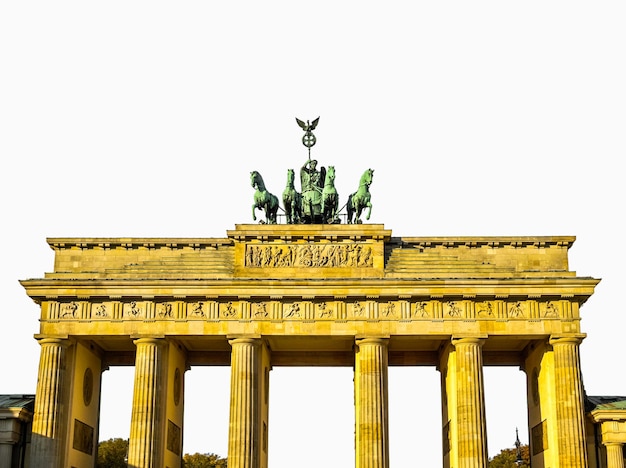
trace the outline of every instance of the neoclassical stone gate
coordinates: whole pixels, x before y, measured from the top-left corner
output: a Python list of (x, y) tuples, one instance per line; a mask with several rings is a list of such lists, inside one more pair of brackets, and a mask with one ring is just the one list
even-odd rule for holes
[(353, 366), (355, 375), (356, 468), (388, 467), (387, 366), (437, 366), (441, 374), (443, 466), (452, 468), (487, 466), (483, 365), (518, 365), (526, 372), (530, 443), (533, 467), (587, 467), (587, 454), (579, 348), (582, 338), (579, 308), (592, 295), (598, 279), (577, 276), (568, 266), (568, 252), (574, 237), (392, 237), (392, 232), (378, 224), (356, 225), (238, 225), (223, 238), (57, 238), (47, 240), (55, 252), (54, 270), (42, 278), (21, 281), (29, 296), (41, 305), (41, 355), (33, 428), (31, 459), (36, 467), (90, 467), (94, 464), (98, 430), (101, 371), (114, 364), (135, 365), (135, 377), (130, 436), (129, 467), (177, 467), (181, 466), (185, 370), (191, 365), (228, 365), (232, 368), (228, 460), (229, 468), (267, 468), (270, 376), (271, 366), (292, 365)]

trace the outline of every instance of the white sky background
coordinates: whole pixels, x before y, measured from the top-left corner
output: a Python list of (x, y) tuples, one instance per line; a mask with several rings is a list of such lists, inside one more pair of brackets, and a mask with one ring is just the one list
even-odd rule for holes
[[(312, 154), (323, 166), (335, 165), (342, 206), (366, 168), (374, 168), (372, 223), (383, 223), (395, 236), (518, 235), (575, 235), (578, 239), (570, 250), (570, 268), (582, 276), (603, 278), (594, 295), (582, 308), (582, 328), (588, 335), (581, 348), (584, 382), (588, 395), (626, 395), (623, 367), (626, 320), (622, 290), (626, 282), (623, 231), (625, 193), (623, 162), (626, 146), (626, 5), (623, 1), (321, 2), (262, 2), (17, 1), (0, 3), (0, 65), (1, 257), (0, 393), (35, 393), (39, 348), (33, 336), (38, 330), (38, 307), (27, 297), (17, 279), (38, 278), (54, 268), (46, 237), (222, 237), (237, 224), (252, 222), (249, 171), (259, 170), (273, 194), (283, 193), (288, 168), (298, 169), (307, 157), (295, 119), (320, 119)], [(306, 370), (275, 368), (271, 377), (270, 466), (276, 468), (320, 466), (353, 467), (352, 369)], [(390, 369), (391, 463), (393, 467), (440, 466), (441, 449), (438, 371), (433, 368)], [(193, 369), (187, 373), (185, 452), (214, 452), (226, 457), (228, 369)], [(527, 443), (523, 374), (516, 369), (486, 369), (490, 455), (513, 445), (516, 425)], [(105, 372), (101, 438), (128, 437), (133, 375), (125, 368)]]

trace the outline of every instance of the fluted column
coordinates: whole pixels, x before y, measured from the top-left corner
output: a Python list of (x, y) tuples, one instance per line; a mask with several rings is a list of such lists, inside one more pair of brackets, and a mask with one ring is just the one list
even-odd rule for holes
[(456, 413), (458, 428), (458, 458), (459, 468), (483, 468), (488, 466), (487, 438), (485, 412), (482, 349), (483, 339), (472, 337), (464, 337), (451, 340), (455, 350), (457, 366), (456, 378), (457, 390), (457, 408)]
[(30, 452), (31, 466), (38, 466), (50, 468), (61, 467), (63, 462), (62, 457), (62, 445), (65, 438), (70, 431), (70, 427), (63, 427), (67, 424), (63, 412), (65, 406), (63, 402), (65, 382), (65, 368), (66, 352), (68, 341), (55, 338), (45, 338), (38, 341), (41, 348), (36, 395), (32, 428), (32, 438)]
[(4, 441), (0, 443), (0, 468), (10, 468), (12, 465), (12, 461), (13, 443)]
[(260, 382), (259, 369), (261, 340), (257, 338), (237, 338), (229, 341), (232, 347), (231, 364), (230, 421), (229, 425), (228, 464), (229, 468), (260, 468), (260, 448), (261, 438), (259, 396), (260, 398)]
[(161, 398), (162, 386), (162, 348), (163, 339), (157, 338), (141, 338), (134, 341), (136, 349), (134, 387), (128, 460), (128, 466), (135, 468), (161, 467), (161, 455), (163, 451), (162, 432)]
[(624, 459), (623, 452), (622, 443), (614, 442), (604, 443), (606, 448), (607, 456), (607, 468), (624, 468)]
[(388, 338), (365, 338), (356, 341), (357, 349), (355, 358), (356, 454), (356, 468), (389, 468), (388, 403)]
[(576, 468), (587, 467), (587, 457), (585, 439), (585, 428), (582, 380), (580, 368), (579, 346), (582, 338), (569, 336), (571, 337), (554, 337), (549, 340), (554, 352), (556, 419), (559, 463), (561, 468)]

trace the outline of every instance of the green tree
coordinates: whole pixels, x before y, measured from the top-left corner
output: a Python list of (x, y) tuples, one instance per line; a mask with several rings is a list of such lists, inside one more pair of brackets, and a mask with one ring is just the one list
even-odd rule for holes
[(185, 454), (183, 458), (183, 468), (227, 468), (227, 459), (222, 458), (215, 454), (211, 453), (204, 454), (197, 453), (193, 454)]
[(530, 462), (529, 449), (528, 445), (521, 445), (520, 447), (522, 463), (518, 464), (516, 463), (517, 457), (517, 449), (515, 448), (502, 450), (499, 454), (489, 459), (488, 468), (530, 468)]
[(115, 438), (99, 442), (98, 447), (98, 451), (96, 464), (96, 468), (127, 468), (126, 458), (129, 444), (128, 439)]

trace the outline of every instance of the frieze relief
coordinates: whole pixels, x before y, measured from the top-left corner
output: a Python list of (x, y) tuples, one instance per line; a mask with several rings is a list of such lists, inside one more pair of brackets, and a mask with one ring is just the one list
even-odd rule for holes
[(112, 301), (91, 303), (87, 301), (47, 302), (47, 318), (54, 320), (110, 320), (114, 321), (125, 320), (273, 320), (422, 320), (532, 320), (573, 318), (577, 313), (576, 305), (566, 300), (510, 300), (500, 299), (481, 301), (466, 299), (459, 300), (429, 299), (419, 300), (402, 299), (387, 301), (374, 299), (348, 301), (316, 301), (312, 300), (290, 301), (277, 300), (263, 301), (227, 301), (209, 300), (193, 302), (180, 301), (154, 302), (149, 300), (139, 301)]
[(106, 304), (94, 304), (94, 309), (93, 307), (95, 317), (102, 318), (108, 318), (109, 316), (109, 312), (108, 312)]
[(476, 318), (494, 318), (495, 314), (494, 306), (492, 302), (482, 302), (475, 305)]
[(359, 301), (355, 301), (352, 305), (352, 317), (357, 318), (364, 318), (365, 314), (365, 307), (364, 303)]
[(132, 301), (132, 302), (124, 304), (123, 309), (123, 316), (127, 318), (137, 319), (145, 317), (145, 307), (143, 304), (139, 305), (136, 301)]
[(78, 309), (78, 304), (75, 302), (71, 302), (69, 303), (65, 303), (61, 305), (61, 315), (60, 313), (61, 318), (78, 318), (76, 314), (76, 312)]
[(221, 304), (220, 311), (220, 317), (227, 319), (235, 319), (241, 317), (238, 308), (230, 301), (225, 304)]
[(317, 309), (316, 318), (323, 319), (330, 319), (334, 318), (335, 314), (334, 310), (333, 310), (332, 306), (325, 302), (323, 302), (317, 305)]
[(459, 306), (458, 302), (454, 301), (448, 301), (446, 304), (446, 309), (448, 318), (449, 317), (458, 318), (462, 317), (461, 311), (462, 311), (460, 306)]
[(266, 245), (250, 244), (246, 245), (245, 260), (245, 266), (255, 268), (287, 268), (291, 267), (308, 268), (369, 268), (373, 267), (373, 254), (371, 246), (363, 243), (334, 243), (332, 244), (305, 244), (301, 245), (289, 244), (276, 244)]
[(432, 313), (432, 311), (430, 311), (428, 307), (429, 303), (427, 302), (421, 301), (416, 303), (415, 304), (414, 309), (412, 315), (412, 317), (417, 318), (430, 318)]
[(253, 318), (256, 319), (265, 319), (269, 317), (268, 307), (267, 303), (263, 302), (259, 303), (254, 304), (253, 311)]
[(511, 318), (523, 318), (525, 317), (525, 313), (524, 308), (521, 301), (517, 301), (509, 305), (508, 310), (508, 317)]
[(158, 316), (161, 318), (173, 318), (172, 311), (173, 311), (173, 307), (171, 303), (167, 302), (168, 303), (162, 303), (158, 304), (157, 311), (158, 309)]

